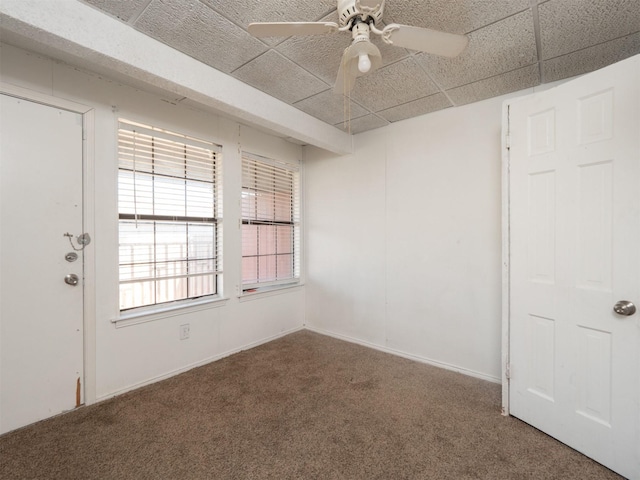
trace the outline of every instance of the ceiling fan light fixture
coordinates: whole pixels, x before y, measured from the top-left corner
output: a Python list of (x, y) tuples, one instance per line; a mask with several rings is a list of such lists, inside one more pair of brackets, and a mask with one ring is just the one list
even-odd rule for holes
[(371, 61), (369, 57), (366, 53), (360, 53), (358, 63), (358, 68), (360, 72), (364, 74), (368, 72), (371, 68)]
[(382, 66), (382, 58), (379, 49), (372, 43), (368, 41), (353, 42), (345, 52), (345, 59), (351, 66), (352, 70), (357, 77), (373, 71)]
[(336, 0), (339, 23), (329, 22), (254, 22), (249, 24), (248, 29), (249, 33), (257, 37), (304, 35), (319, 35), (337, 32), (351, 32), (352, 43), (343, 53), (334, 87), (334, 93), (346, 95), (351, 91), (358, 77), (369, 74), (382, 66), (382, 58), (379, 50), (371, 41), (370, 36), (371, 32), (381, 37), (382, 41), (390, 45), (435, 55), (452, 58), (458, 56), (467, 46), (469, 39), (464, 35), (448, 33), (421, 27), (389, 23), (381, 30), (375, 25), (383, 25), (382, 21), (386, 0)]
[[(355, 83), (356, 78), (372, 72), (382, 66), (382, 58), (379, 49), (372, 43), (368, 41), (361, 41), (359, 42), (353, 42), (350, 46), (345, 49), (340, 65), (336, 82), (334, 86), (334, 92), (340, 94), (346, 94), (351, 91)], [(369, 69), (364, 73), (360, 67), (361, 59), (364, 57), (370, 62)]]

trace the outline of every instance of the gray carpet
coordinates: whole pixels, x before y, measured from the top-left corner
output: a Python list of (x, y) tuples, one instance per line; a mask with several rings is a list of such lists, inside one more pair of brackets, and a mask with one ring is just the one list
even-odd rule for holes
[(500, 416), (500, 389), (499, 385), (418, 363), (306, 331), (302, 331), (99, 404), (46, 420), (0, 437), (0, 479), (424, 479), (620, 479), (618, 475), (520, 421)]

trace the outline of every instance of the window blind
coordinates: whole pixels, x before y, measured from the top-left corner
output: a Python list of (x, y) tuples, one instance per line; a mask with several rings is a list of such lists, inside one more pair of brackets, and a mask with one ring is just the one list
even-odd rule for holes
[(297, 165), (283, 163), (243, 152), (242, 195), (242, 281), (244, 291), (261, 286), (288, 283), (299, 278), (300, 272), (300, 231), (299, 170)]
[(221, 193), (219, 173), (221, 160), (218, 146), (207, 141), (120, 119), (118, 134), (119, 175), (118, 180), (119, 222), (120, 310), (217, 294), (217, 277), (221, 272)]

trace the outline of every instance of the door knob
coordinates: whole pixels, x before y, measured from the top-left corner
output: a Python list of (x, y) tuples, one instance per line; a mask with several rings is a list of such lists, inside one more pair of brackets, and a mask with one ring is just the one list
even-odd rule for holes
[(78, 284), (79, 280), (78, 276), (75, 274), (67, 274), (64, 278), (65, 283), (69, 284), (67, 285), (75, 286)]
[(629, 316), (633, 315), (636, 311), (636, 307), (633, 303), (629, 301), (621, 300), (614, 305), (613, 309), (615, 313), (620, 315)]

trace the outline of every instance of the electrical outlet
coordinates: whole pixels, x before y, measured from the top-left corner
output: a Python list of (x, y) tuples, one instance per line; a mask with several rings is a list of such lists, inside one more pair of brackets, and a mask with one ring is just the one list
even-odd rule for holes
[(184, 340), (189, 338), (190, 336), (190, 324), (182, 324), (184, 325), (180, 325), (180, 340)]

